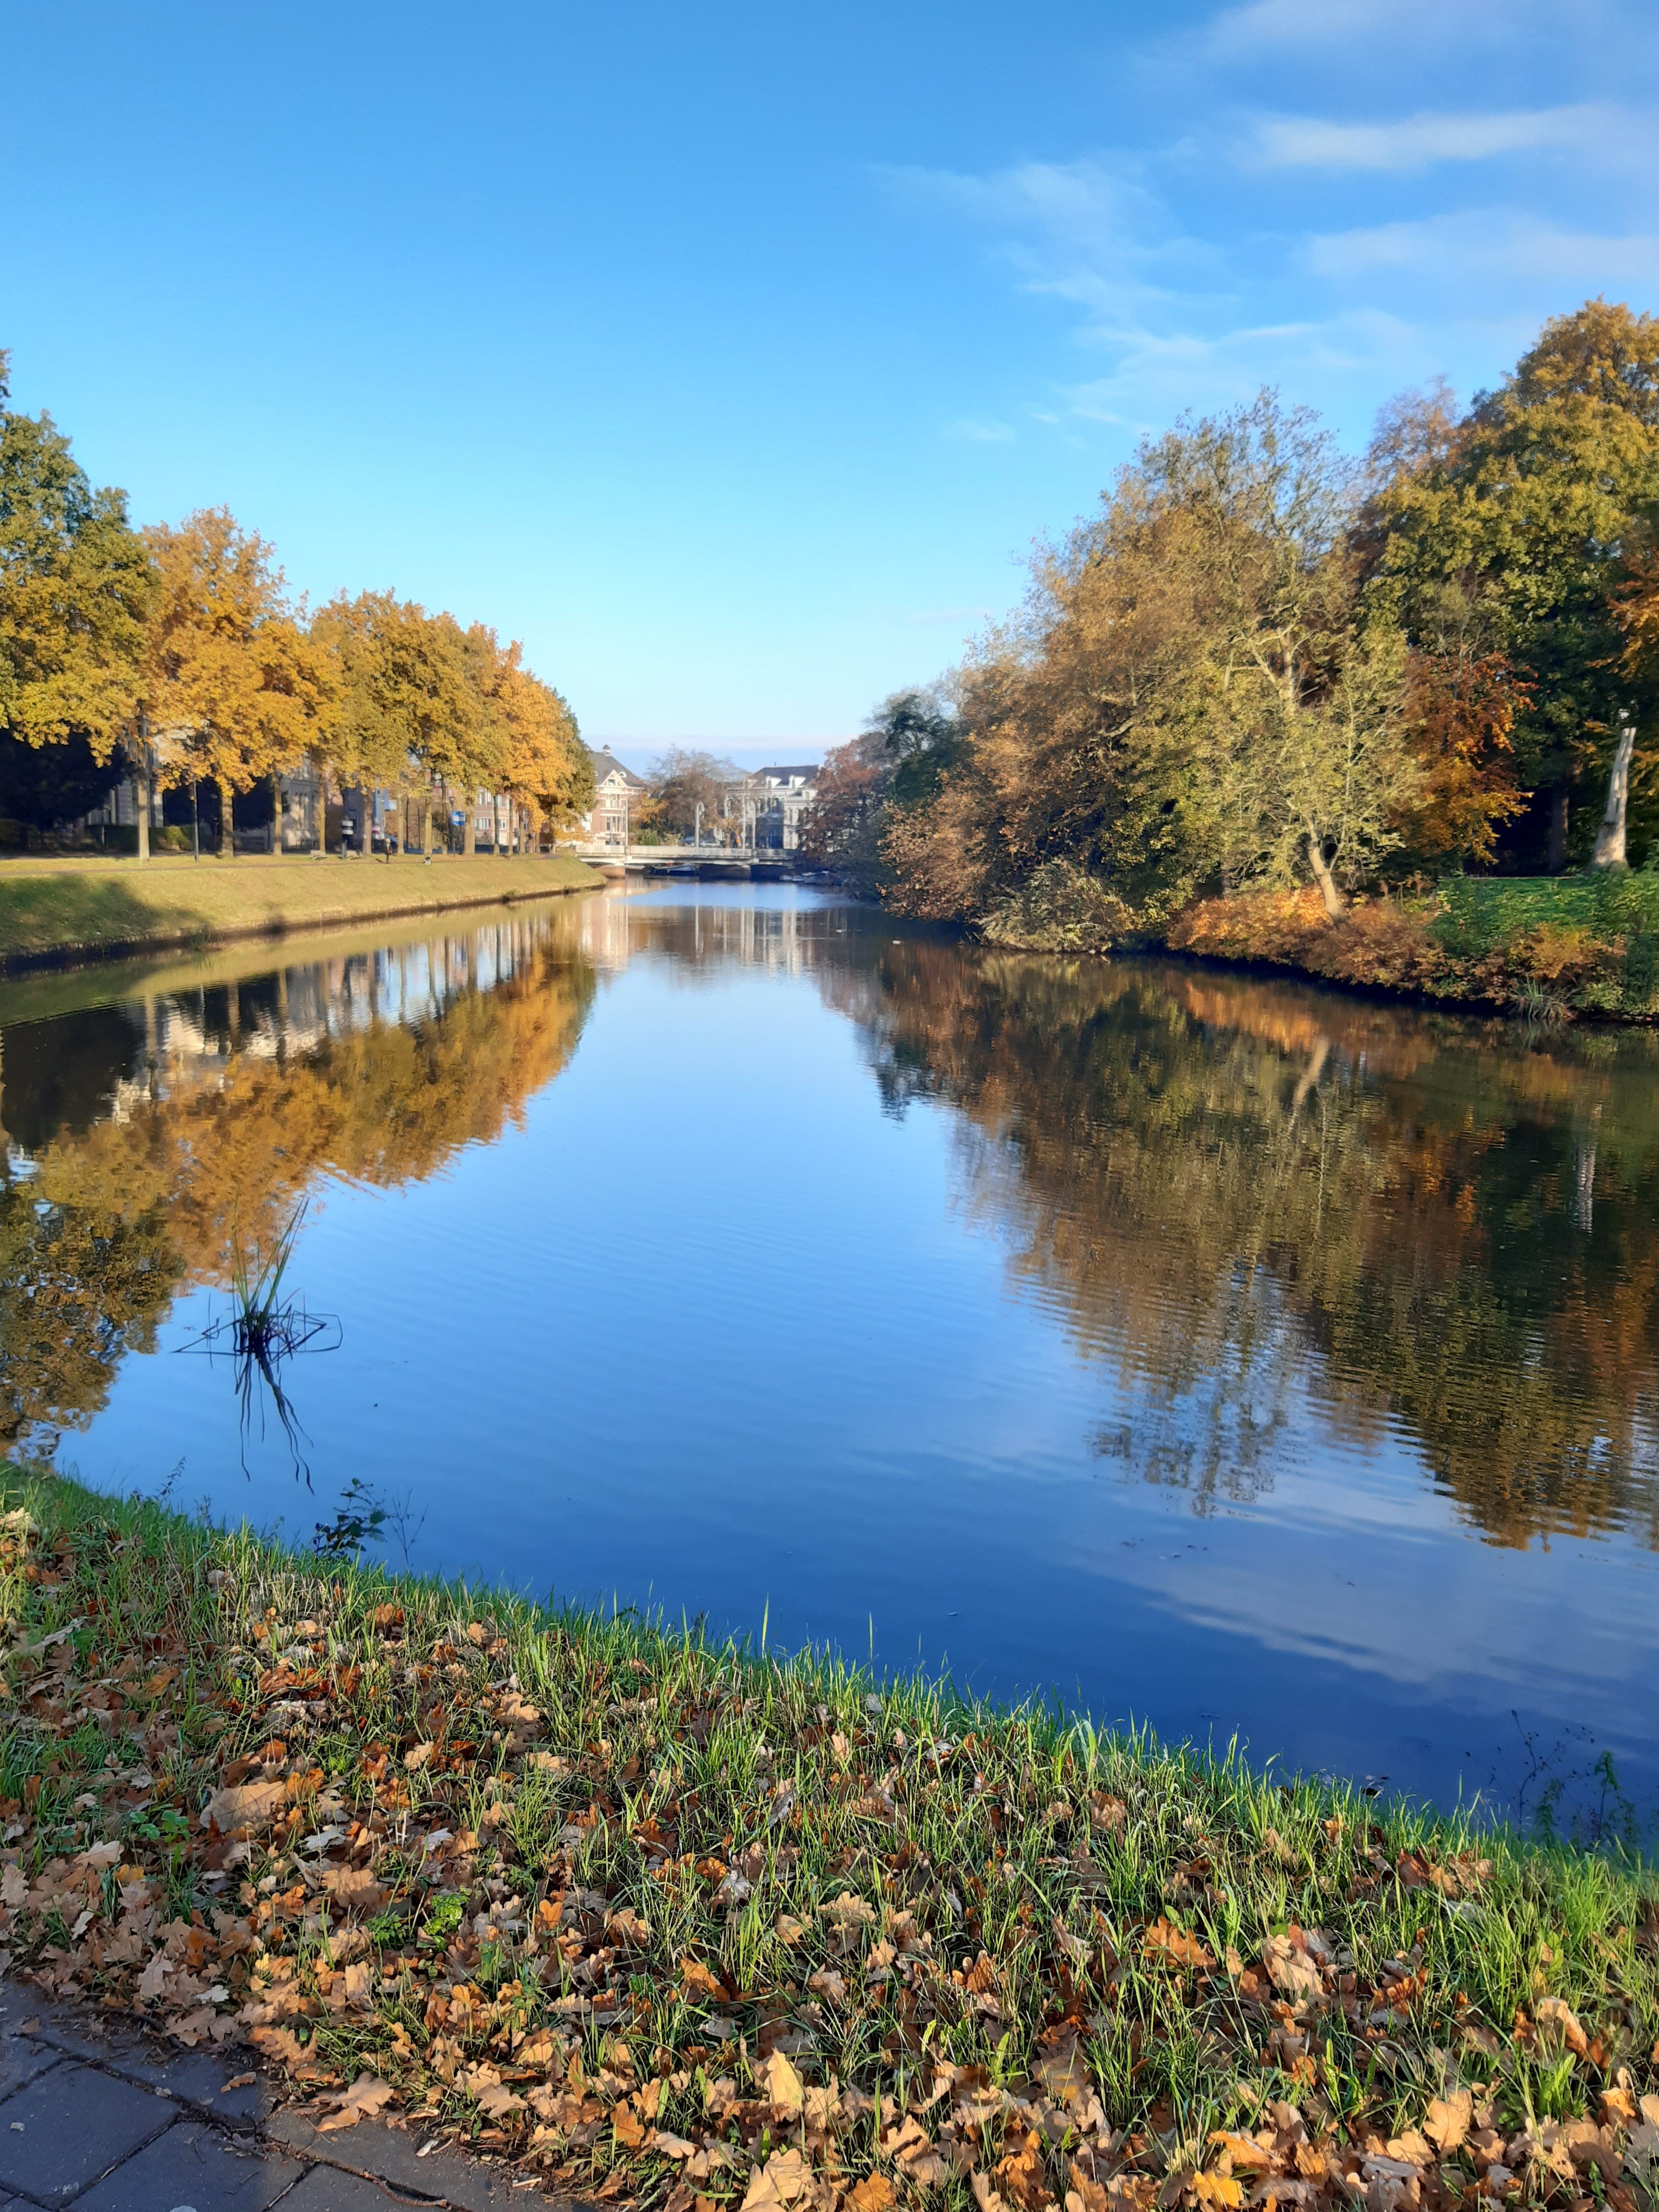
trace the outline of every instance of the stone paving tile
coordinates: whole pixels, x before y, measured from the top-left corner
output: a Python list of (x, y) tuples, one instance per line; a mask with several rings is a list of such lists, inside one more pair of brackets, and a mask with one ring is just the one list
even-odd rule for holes
[(419, 2201), (388, 2192), (382, 2185), (354, 2173), (320, 2164), (311, 2168), (289, 2195), (282, 2199), (281, 2212), (388, 2212), (394, 2204)]
[(306, 2167), (276, 2151), (228, 2138), (206, 2123), (182, 2119), (76, 2200), (77, 2212), (265, 2212), (303, 2177)]
[[(265, 2083), (243, 2046), (182, 2049), (147, 2036), (124, 2022), (94, 2014), (76, 2015), (55, 2012), (43, 2014), (36, 2038), (40, 2043), (86, 2059), (142, 2085), (167, 2089), (173, 2098), (205, 2112), (225, 2127), (256, 2128), (264, 2118), (269, 2100)], [(225, 2087), (232, 2081), (240, 2085), (233, 2090)]]
[(137, 2085), (116, 2080), (72, 2061), (51, 2069), (0, 2103), (0, 2185), (46, 2203), (63, 2203), (167, 2127), (175, 2113), (167, 2102)]
[(301, 2113), (289, 2107), (272, 2114), (267, 2132), (272, 2141), (288, 2145), (310, 2158), (325, 2160), (361, 2174), (382, 2180), (413, 2196), (440, 2198), (461, 2212), (500, 2212), (511, 2204), (525, 2211), (545, 2202), (538, 2190), (513, 2190), (513, 2177), (505, 2168), (489, 2167), (448, 2149), (419, 2156), (426, 2135), (363, 2122), (351, 2130), (324, 2134)]

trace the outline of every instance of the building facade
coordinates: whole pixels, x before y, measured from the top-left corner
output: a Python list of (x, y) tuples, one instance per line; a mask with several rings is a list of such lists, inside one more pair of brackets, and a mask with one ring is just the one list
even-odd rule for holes
[(590, 842), (620, 847), (627, 842), (631, 817), (635, 816), (649, 789), (645, 780), (617, 761), (608, 749), (588, 748), (595, 778), (595, 798), (590, 811), (578, 818), (582, 834)]
[(799, 824), (801, 813), (815, 797), (818, 763), (772, 765), (759, 769), (755, 775), (755, 844), (757, 848), (793, 852), (799, 847)]

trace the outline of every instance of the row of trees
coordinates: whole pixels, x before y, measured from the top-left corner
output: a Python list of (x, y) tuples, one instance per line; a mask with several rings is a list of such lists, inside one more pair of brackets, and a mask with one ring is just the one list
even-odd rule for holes
[(221, 507), (194, 514), (179, 525), (132, 528), (122, 492), (94, 489), (50, 416), (13, 412), (0, 352), (0, 720), (5, 786), (37, 819), (72, 819), (89, 811), (123, 775), (138, 781), (139, 853), (147, 854), (151, 787), (216, 786), (228, 833), (232, 797), (313, 762), (336, 787), (389, 791), (421, 805), (428, 853), (434, 807), (464, 802), (469, 852), (478, 792), (507, 795), (524, 837), (566, 821), (592, 801), (592, 765), (567, 702), (524, 666), (521, 646), (382, 591), (339, 596), (313, 613), (291, 598), (270, 544)]
[(1468, 867), (1524, 872), (1638, 860), (1659, 831), (1659, 319), (1599, 300), (1550, 324), (1500, 386), (1458, 415), (1443, 384), (1389, 406), (1363, 462), (1347, 459), (1315, 416), (1264, 393), (1251, 406), (1151, 439), (1063, 544), (1040, 549), (1025, 605), (932, 691), (900, 694), (827, 763), (805, 841), (816, 855), (877, 883), (902, 910), (980, 921), (993, 937), (1073, 936), (1157, 925), (1198, 895), (1262, 884), (1315, 883), (1333, 917), (1358, 887)]

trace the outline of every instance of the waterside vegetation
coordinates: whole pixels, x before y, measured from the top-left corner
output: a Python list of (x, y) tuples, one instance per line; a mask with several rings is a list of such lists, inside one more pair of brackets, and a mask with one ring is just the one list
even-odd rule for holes
[(7, 1618), (0, 1916), (9, 1966), (52, 1996), (139, 2011), (185, 2045), (250, 2041), (342, 2126), (380, 2110), (540, 2168), (560, 2189), (609, 2201), (880, 2212), (899, 2201), (1079, 2212), (1284, 2202), (1395, 2208), (1540, 2201), (1632, 2211), (1651, 2197), (1659, 2147), (1659, 1900), (1643, 1866), (1251, 1771), (1034, 1711), (997, 1711), (921, 1681), (880, 1681), (828, 1659), (724, 1646), (623, 1615), (549, 1613), (511, 1598), (362, 1570), (330, 1524), (310, 1557), (13, 1468), (0, 1494), (0, 1596)]
[[(1559, 1012), (1659, 1013), (1659, 929), (1653, 896), (1595, 896), (1565, 869), (1621, 877), (1659, 848), (1659, 319), (1598, 300), (1549, 324), (1501, 385), (1460, 413), (1443, 385), (1385, 409), (1364, 461), (1347, 459), (1315, 416), (1265, 392), (1251, 405), (1152, 438), (1064, 543), (1037, 549), (1026, 604), (929, 691), (897, 694), (826, 764), (803, 844), (902, 913), (964, 924), (994, 944), (1079, 951), (1158, 942), (1306, 967), (1344, 980)], [(1549, 876), (1526, 900), (1481, 900), (1462, 878)]]

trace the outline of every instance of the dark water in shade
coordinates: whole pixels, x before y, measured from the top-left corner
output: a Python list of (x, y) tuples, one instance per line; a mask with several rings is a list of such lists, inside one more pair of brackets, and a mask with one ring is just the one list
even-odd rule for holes
[[(1659, 1787), (1659, 1039), (1645, 1034), (1529, 1033), (1170, 963), (1069, 963), (985, 953), (804, 892), (708, 887), (580, 901), (1, 987), (0, 1420), (90, 1480), (309, 1534), (354, 1480), (403, 1509), (392, 1560), (641, 1607), (933, 1669), (1003, 1697), (1051, 1690), (1106, 1722), (1144, 1717), (1167, 1735), (1246, 1739), (1252, 1755), (1531, 1813), (1547, 1797), (1582, 1823), (1620, 1813), (1597, 1760), (1646, 1822)], [(306, 1199), (289, 1281), (313, 1313), (338, 1316), (340, 1347), (287, 1364), (312, 1488), (274, 1423), (242, 1443), (231, 1365), (179, 1350), (222, 1315), (231, 1234), (264, 1245)]]

